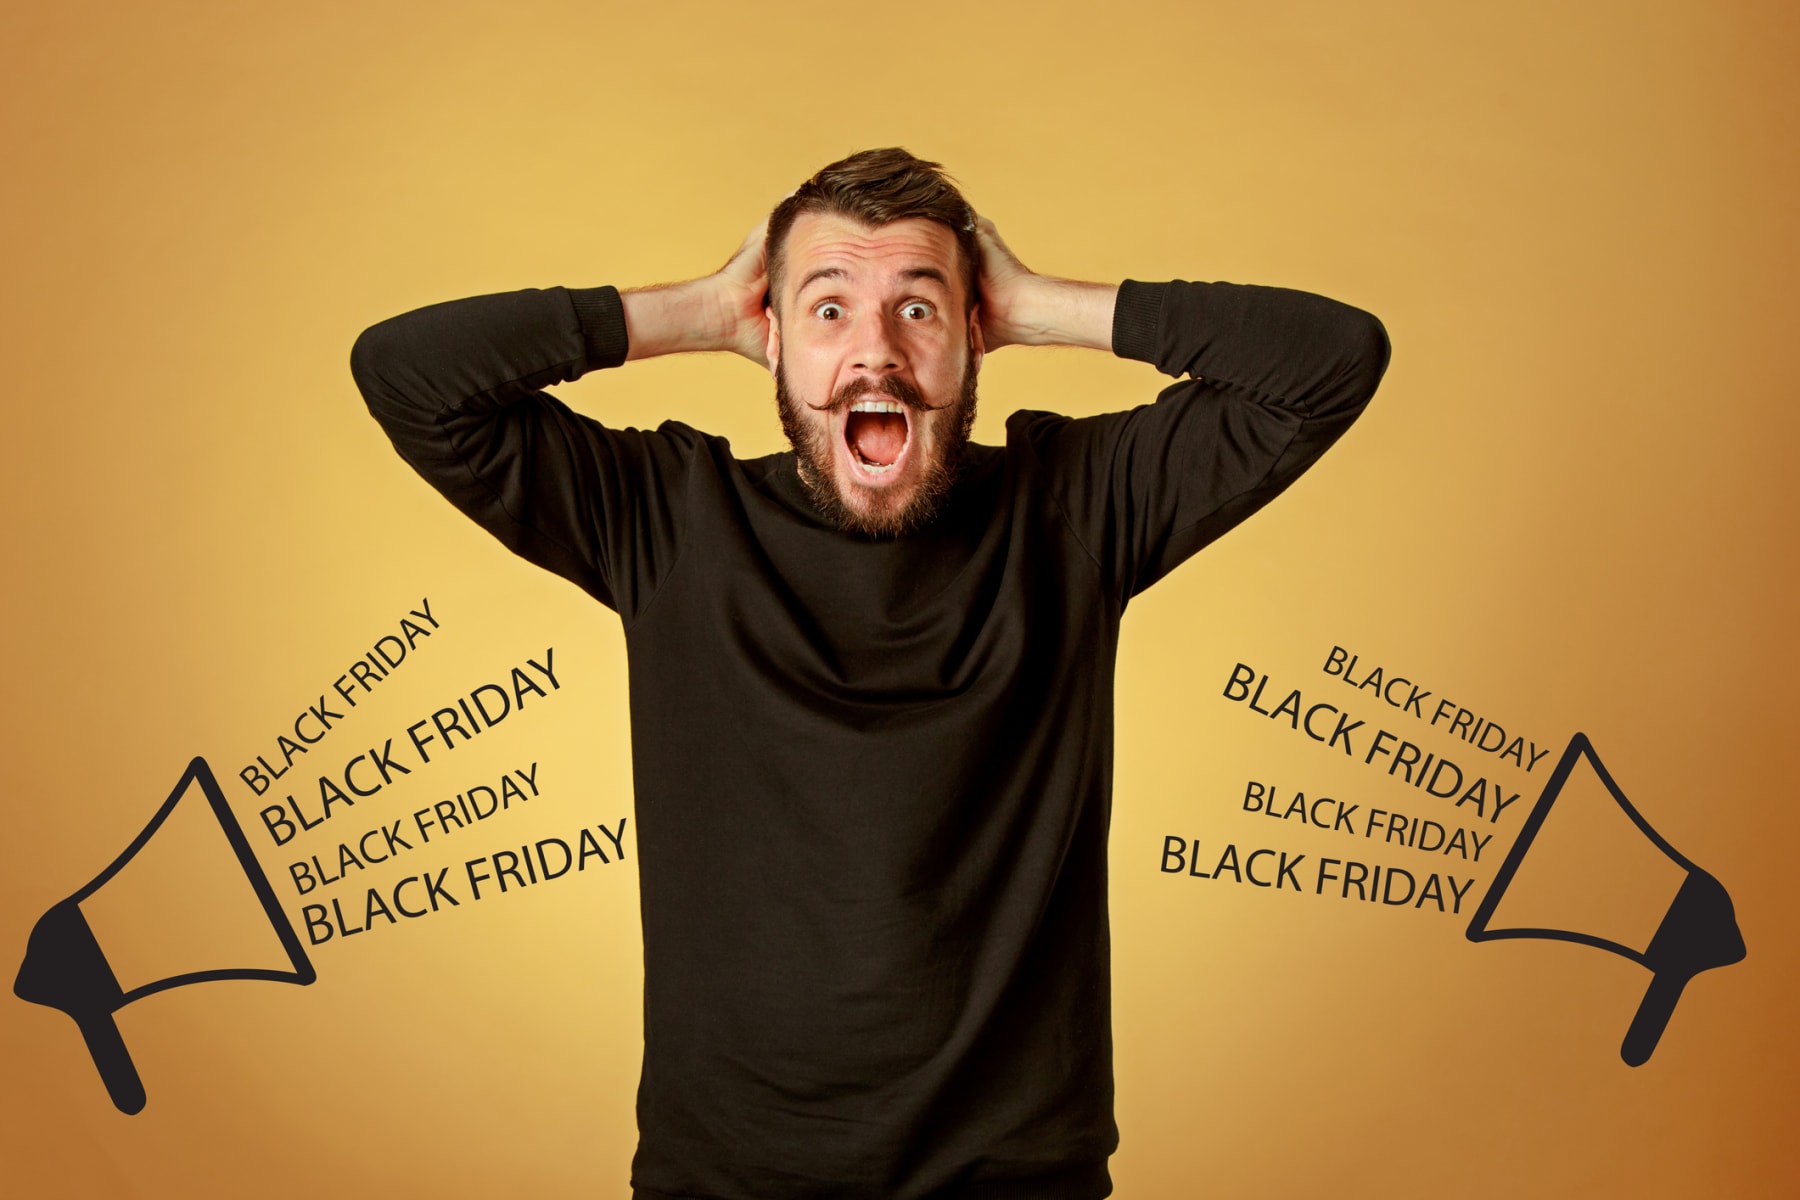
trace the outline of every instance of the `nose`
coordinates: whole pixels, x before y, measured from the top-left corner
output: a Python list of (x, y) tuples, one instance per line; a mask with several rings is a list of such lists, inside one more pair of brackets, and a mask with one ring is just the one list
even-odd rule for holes
[(894, 318), (885, 313), (875, 312), (859, 322), (852, 350), (852, 368), (878, 375), (885, 375), (901, 370), (905, 365), (899, 339), (890, 323)]

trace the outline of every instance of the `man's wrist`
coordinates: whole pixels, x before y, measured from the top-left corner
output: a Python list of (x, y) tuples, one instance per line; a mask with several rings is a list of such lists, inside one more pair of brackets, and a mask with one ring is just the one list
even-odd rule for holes
[(621, 295), (629, 342), (628, 361), (674, 353), (727, 350), (732, 348), (719, 320), (722, 310), (709, 277), (694, 280), (625, 291)]
[(1080, 346), (1111, 351), (1114, 310), (1118, 289), (1116, 285), (1091, 283), (1044, 276), (1032, 276), (1021, 289), (1014, 308), (1009, 314), (1020, 344)]

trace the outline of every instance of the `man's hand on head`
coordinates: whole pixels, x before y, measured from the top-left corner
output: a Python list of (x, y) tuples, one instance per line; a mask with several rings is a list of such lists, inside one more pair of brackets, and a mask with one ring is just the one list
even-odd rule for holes
[(1007, 345), (1073, 345), (1110, 350), (1113, 309), (1117, 291), (1116, 286), (1066, 280), (1034, 273), (1025, 267), (1001, 238), (993, 221), (977, 214), (976, 229), (982, 253), (979, 283), (983, 343), (987, 353)]
[(1005, 243), (991, 218), (976, 215), (976, 230), (982, 253), (978, 284), (981, 306), (981, 324), (985, 351), (989, 352), (1007, 345), (1028, 343), (1030, 331), (1020, 326), (1018, 316), (1031, 308), (1026, 294), (1035, 278)]
[(754, 226), (730, 259), (714, 274), (685, 282), (622, 292), (629, 343), (628, 361), (670, 353), (720, 351), (736, 353), (767, 369), (768, 320), (764, 305), (768, 285), (764, 257), (767, 218)]
[(715, 321), (725, 348), (746, 358), (765, 368), (769, 366), (766, 350), (769, 336), (769, 323), (765, 306), (768, 284), (765, 256), (767, 217), (752, 228), (730, 260), (708, 280), (713, 286), (718, 311)]

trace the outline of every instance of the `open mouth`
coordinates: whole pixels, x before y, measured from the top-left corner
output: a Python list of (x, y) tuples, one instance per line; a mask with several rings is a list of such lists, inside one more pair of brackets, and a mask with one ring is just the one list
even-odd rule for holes
[(851, 406), (846, 418), (844, 437), (851, 458), (860, 473), (870, 477), (879, 477), (892, 472), (905, 456), (910, 444), (910, 421), (904, 405), (894, 400), (869, 398), (856, 401)]

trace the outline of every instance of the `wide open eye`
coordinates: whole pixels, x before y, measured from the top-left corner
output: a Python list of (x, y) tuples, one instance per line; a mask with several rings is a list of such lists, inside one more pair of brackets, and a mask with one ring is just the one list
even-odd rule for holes
[(843, 315), (843, 307), (835, 301), (827, 301), (815, 306), (814, 313), (822, 319), (833, 321), (841, 319)]
[(924, 320), (933, 314), (935, 310), (929, 303), (922, 301), (911, 301), (904, 305), (901, 310), (902, 314), (913, 320)]

